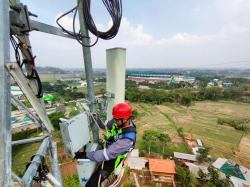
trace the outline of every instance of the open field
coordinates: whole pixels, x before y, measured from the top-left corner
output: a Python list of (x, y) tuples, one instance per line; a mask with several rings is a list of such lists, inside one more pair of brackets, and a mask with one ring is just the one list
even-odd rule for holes
[[(201, 138), (206, 145), (212, 148), (211, 152), (212, 158), (223, 157), (232, 159), (250, 168), (250, 133), (244, 133), (241, 131), (236, 130), (232, 127), (217, 124), (217, 120), (219, 117), (230, 118), (249, 118), (250, 114), (250, 104), (246, 104), (233, 102), (198, 102), (195, 104), (187, 108), (176, 104), (154, 105), (142, 103), (131, 103), (138, 112), (139, 114), (135, 121), (137, 128), (137, 145), (141, 141), (144, 130), (151, 129), (156, 129), (169, 134), (173, 144), (169, 145), (171, 150), (183, 152), (187, 152), (186, 146), (178, 135), (177, 128), (182, 127), (184, 131), (185, 135), (191, 136), (193, 138)], [(14, 147), (13, 152), (13, 170), (20, 176), (24, 173), (25, 166), (28, 162), (38, 149), (40, 142), (32, 144)], [(58, 143), (58, 151), (63, 148), (62, 143)], [(58, 139), (61, 132), (57, 131), (57, 136), (53, 137)]]
[(72, 76), (72, 74), (66, 75), (68, 74), (41, 74), (39, 75), (42, 82), (52, 82), (62, 79), (63, 77)]
[(140, 140), (144, 130), (152, 128), (161, 130), (163, 132), (167, 132), (173, 141), (178, 142), (178, 136), (176, 130), (177, 128), (182, 127), (184, 131), (185, 135), (191, 136), (193, 138), (201, 138), (206, 145), (212, 148), (211, 152), (212, 158), (223, 157), (235, 160), (242, 163), (246, 166), (250, 167), (250, 137), (249, 133), (244, 133), (228, 126), (218, 124), (217, 122), (218, 118), (249, 118), (250, 114), (250, 104), (239, 103), (235, 102), (207, 102), (198, 102), (188, 108), (175, 104), (155, 105), (140, 103), (131, 103), (138, 111), (140, 115), (136, 120), (136, 123), (138, 127), (138, 140)]

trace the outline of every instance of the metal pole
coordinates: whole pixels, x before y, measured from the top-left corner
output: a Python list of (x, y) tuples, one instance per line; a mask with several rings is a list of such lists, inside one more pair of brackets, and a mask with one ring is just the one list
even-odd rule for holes
[(39, 137), (37, 137), (28, 139), (24, 139), (15, 141), (12, 141), (12, 145), (21, 145), (31, 143), (39, 142), (48, 137), (50, 135), (47, 134)]
[(41, 163), (41, 157), (44, 157), (46, 153), (49, 146), (49, 138), (45, 138), (47, 139), (44, 139), (40, 147), (28, 168), (25, 173), (22, 179), (23, 179), (25, 186), (26, 187), (31, 187), (33, 183), (33, 179), (37, 172), (37, 170), (39, 166)]
[(51, 163), (53, 174), (59, 183), (60, 182), (62, 185), (62, 180), (60, 168), (58, 163), (57, 152), (57, 146), (56, 142), (54, 142), (51, 138), (50, 141), (50, 155)]
[(20, 101), (16, 98), (15, 97), (15, 96), (11, 94), (11, 103), (17, 107), (20, 111), (22, 111), (30, 117), (28, 118), (30, 118), (35, 122), (40, 124), (42, 123), (40, 119), (27, 107)]
[[(86, 47), (82, 46), (84, 60), (85, 68), (86, 80), (87, 84), (87, 88), (88, 94), (87, 92), (87, 97), (90, 102), (90, 112), (94, 113), (96, 112), (95, 105), (95, 96), (94, 91), (93, 76), (92, 63), (90, 47)], [(87, 37), (83, 37), (82, 42), (87, 45), (90, 45), (90, 40), (88, 31), (86, 25), (83, 13), (83, 7), (82, 0), (80, 0), (79, 3), (78, 7), (80, 26), (81, 34)], [(91, 126), (93, 134), (93, 138), (95, 143), (98, 143), (99, 139), (99, 130), (93, 122), (91, 125)]]
[(9, 36), (10, 35), (9, 16), (9, 0), (0, 0), (0, 186), (10, 186), (11, 182), (11, 158), (12, 154), (11, 145), (11, 123), (10, 100), (10, 80), (9, 75), (5, 66), (10, 60)]

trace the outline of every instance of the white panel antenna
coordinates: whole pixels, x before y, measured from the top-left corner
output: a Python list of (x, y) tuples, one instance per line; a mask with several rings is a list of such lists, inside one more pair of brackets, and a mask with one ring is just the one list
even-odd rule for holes
[(65, 152), (73, 157), (75, 156), (75, 152), (79, 151), (80, 149), (88, 143), (89, 143), (90, 138), (89, 127), (89, 121), (88, 116), (86, 113), (82, 113), (70, 119), (61, 119), (60, 128), (62, 137), (64, 144)]

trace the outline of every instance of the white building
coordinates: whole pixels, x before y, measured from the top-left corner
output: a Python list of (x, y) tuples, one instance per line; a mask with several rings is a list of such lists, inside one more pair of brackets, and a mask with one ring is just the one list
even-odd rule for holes
[(180, 160), (186, 161), (195, 162), (197, 161), (196, 156), (197, 155), (182, 153), (178, 152), (174, 152), (174, 158)]
[(132, 150), (129, 154), (127, 161), (127, 165), (128, 165), (130, 169), (141, 170), (145, 168), (146, 166), (146, 162), (147, 164), (148, 160), (142, 157), (139, 157), (139, 149), (136, 149)]
[(142, 157), (129, 157), (128, 160), (127, 165), (128, 165), (130, 169), (140, 170), (145, 169), (146, 165), (146, 164), (148, 161), (148, 160)]
[[(236, 187), (250, 187), (250, 170), (243, 166), (239, 165), (236, 163), (234, 161), (223, 158), (219, 158), (211, 165), (213, 166), (222, 172), (226, 174), (230, 175), (230, 179), (234, 185)], [(232, 173), (237, 173), (237, 176), (232, 176)]]

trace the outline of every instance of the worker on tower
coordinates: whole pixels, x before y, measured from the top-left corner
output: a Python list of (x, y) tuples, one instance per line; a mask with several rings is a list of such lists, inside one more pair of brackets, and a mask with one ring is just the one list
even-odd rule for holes
[[(106, 125), (108, 132), (105, 138), (106, 148), (93, 152), (75, 152), (75, 159), (82, 158), (86, 158), (100, 163), (104, 161), (103, 166), (100, 164), (87, 183), (85, 187), (93, 187), (98, 186), (99, 177), (101, 177), (100, 182), (103, 182), (118, 166), (122, 161), (124, 159), (127, 157), (128, 153), (134, 149), (136, 141), (136, 127), (133, 122), (131, 118), (132, 118), (132, 108), (126, 103), (117, 103), (113, 108), (112, 115), (113, 119), (107, 122)], [(106, 127), (98, 117), (96, 120), (100, 128), (104, 129)]]

